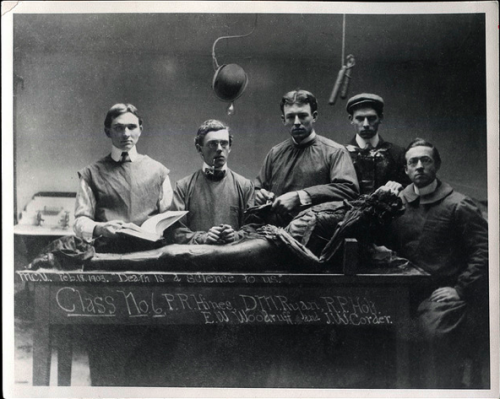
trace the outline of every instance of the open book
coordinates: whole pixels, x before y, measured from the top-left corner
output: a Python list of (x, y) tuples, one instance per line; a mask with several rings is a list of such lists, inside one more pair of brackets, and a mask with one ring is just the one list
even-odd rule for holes
[(166, 211), (166, 212), (153, 216), (145, 221), (140, 227), (131, 223), (119, 230), (116, 234), (122, 234), (153, 242), (160, 241), (163, 237), (163, 231), (172, 225), (189, 212), (187, 211)]

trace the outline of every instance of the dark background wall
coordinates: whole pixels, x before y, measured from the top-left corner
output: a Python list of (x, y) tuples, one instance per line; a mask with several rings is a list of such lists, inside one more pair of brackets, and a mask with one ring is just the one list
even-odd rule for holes
[[(289, 136), (281, 122), (278, 104), (283, 93), (298, 87), (313, 91), (319, 102), (318, 133), (344, 144), (355, 134), (347, 119), (344, 99), (333, 106), (328, 105), (328, 99), (341, 64), (342, 36), (342, 14), (259, 14), (254, 34), (244, 38), (219, 41), (216, 51), (219, 64), (239, 63), (249, 75), (249, 84), (243, 96), (235, 102), (236, 114), (226, 115), (226, 105), (212, 94), (211, 83), (214, 72), (211, 55), (212, 44), (219, 36), (245, 34), (254, 26), (254, 14), (127, 14), (31, 15), (27, 14), (14, 17), (14, 72), (25, 81), (15, 89), (15, 149), (16, 195), (18, 212), (26, 205), (32, 195), (39, 191), (77, 191), (77, 170), (109, 153), (110, 143), (102, 129), (106, 110), (116, 102), (130, 102), (137, 106), (144, 118), (144, 132), (137, 148), (171, 168), (172, 183), (197, 169), (201, 162), (195, 151), (193, 138), (199, 125), (208, 118), (221, 119), (229, 124), (236, 138), (229, 162), (234, 170), (249, 178), (255, 178), (268, 149)], [(349, 95), (371, 91), (382, 96), (386, 103), (385, 118), (379, 132), (384, 138), (404, 146), (417, 136), (430, 140), (442, 151), (443, 164), (440, 175), (459, 190), (479, 200), (487, 198), (485, 47), (484, 14), (457, 14), (453, 15), (346, 15), (345, 54), (354, 54), (356, 61)]]

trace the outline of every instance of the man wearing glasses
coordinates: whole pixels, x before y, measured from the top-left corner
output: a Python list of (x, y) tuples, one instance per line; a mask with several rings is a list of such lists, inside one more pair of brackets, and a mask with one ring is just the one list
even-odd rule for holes
[(471, 199), (457, 192), (448, 184), (439, 180), (436, 176), (442, 162), (437, 148), (422, 139), (415, 139), (408, 147), (405, 154), (406, 162), (405, 170), (412, 183), (399, 194), (406, 208), (404, 214), (393, 222), (389, 247), (432, 275), (432, 284), (420, 293), (418, 316), (420, 334), (429, 345), (433, 364), (422, 364), (428, 374), (422, 383), (428, 388), (460, 388), (465, 355), (472, 350), (487, 357), (488, 309), (488, 226), (480, 211)]
[[(104, 237), (108, 244), (107, 249), (114, 247), (118, 252), (120, 249), (118, 231), (129, 222), (140, 225), (150, 216), (166, 211), (171, 204), (173, 193), (168, 175), (169, 171), (166, 167), (146, 155), (142, 155), (137, 152), (136, 146), (144, 127), (135, 105), (118, 103), (112, 106), (107, 113), (104, 124), (104, 130), (112, 145), (110, 154), (79, 171), (80, 183), (76, 199), (74, 230), (77, 236), (88, 242), (97, 237)], [(123, 248), (130, 251), (129, 242)]]
[(229, 132), (229, 127), (217, 120), (207, 120), (199, 127), (195, 141), (195, 146), (203, 161), (202, 169), (178, 181), (175, 189), (172, 210), (186, 210), (190, 212), (181, 220), (181, 226), (170, 230), (168, 240), (172, 242), (183, 244), (222, 244), (234, 242), (241, 238), (237, 231), (243, 224), (245, 210), (253, 204), (254, 190), (252, 182), (229, 169), (227, 163), (233, 139)]

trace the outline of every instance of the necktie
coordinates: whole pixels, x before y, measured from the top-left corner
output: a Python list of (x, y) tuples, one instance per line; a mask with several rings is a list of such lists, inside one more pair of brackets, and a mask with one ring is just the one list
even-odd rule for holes
[(121, 162), (131, 162), (130, 156), (129, 156), (128, 152), (122, 152), (121, 157)]

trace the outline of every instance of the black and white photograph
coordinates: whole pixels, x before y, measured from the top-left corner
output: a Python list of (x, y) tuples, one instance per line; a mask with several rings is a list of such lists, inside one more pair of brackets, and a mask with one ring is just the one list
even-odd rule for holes
[(3, 376), (5, 397), (458, 397), (492, 398), (499, 397), (499, 165), (498, 2), (397, 3), (255, 2), (2, 2), (2, 104)]

